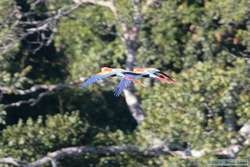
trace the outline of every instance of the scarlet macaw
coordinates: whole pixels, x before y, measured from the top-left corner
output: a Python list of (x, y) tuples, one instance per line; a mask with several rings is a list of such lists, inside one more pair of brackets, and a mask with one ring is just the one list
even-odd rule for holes
[(119, 84), (117, 86), (114, 91), (114, 95), (117, 96), (119, 96), (125, 88), (129, 87), (132, 83), (138, 84), (137, 83), (141, 84), (141, 83), (138, 79), (143, 78), (141, 77), (152, 78), (158, 80), (159, 80), (164, 83), (173, 83), (176, 81), (171, 78), (171, 77), (157, 69), (153, 68), (134, 68), (134, 70), (132, 71), (130, 71), (122, 69), (113, 68), (103, 67), (101, 70), (101, 72), (94, 75), (89, 78), (83, 82), (80, 86), (82, 88), (83, 88), (92, 84), (100, 80), (111, 77), (116, 77), (114, 76), (121, 78), (121, 80)]

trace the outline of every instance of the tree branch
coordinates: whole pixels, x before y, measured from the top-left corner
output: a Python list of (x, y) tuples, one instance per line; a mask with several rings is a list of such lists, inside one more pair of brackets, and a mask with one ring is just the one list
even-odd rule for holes
[(4, 108), (6, 109), (14, 107), (18, 107), (22, 105), (27, 104), (31, 106), (33, 106), (37, 104), (45, 97), (49, 95), (54, 92), (64, 89), (68, 88), (72, 88), (78, 86), (80, 82), (76, 81), (78, 82), (74, 82), (67, 84), (48, 85), (36, 85), (31, 87), (31, 88), (23, 90), (19, 89), (14, 89), (7, 87), (0, 87), (0, 92), (2, 96), (13, 94), (14, 95), (19, 95), (26, 96), (33, 95), (38, 93), (37, 97), (35, 98), (30, 98), (26, 100), (21, 100), (8, 104), (4, 104)]
[(178, 151), (180, 150), (175, 151), (171, 150), (167, 143), (164, 143), (159, 146), (153, 146), (150, 148), (142, 149), (135, 145), (108, 146), (103, 146), (95, 147), (87, 146), (71, 147), (63, 148), (59, 150), (49, 153), (45, 156), (33, 162), (29, 163), (17, 160), (11, 157), (8, 157), (0, 159), (0, 164), (9, 164), (20, 167), (38, 167), (45, 164), (49, 163), (56, 165), (56, 162), (64, 158), (71, 156), (77, 156), (85, 154), (110, 155), (116, 155), (122, 153), (126, 153), (132, 155), (139, 155), (152, 157), (156, 157), (162, 155), (176, 156), (182, 159), (200, 158), (208, 154), (212, 154), (216, 156), (223, 156), (229, 158), (235, 158), (240, 151), (245, 147), (250, 146), (250, 121), (249, 123), (244, 124), (240, 130), (238, 138), (240, 138), (237, 144), (232, 144), (227, 147), (219, 149), (211, 150), (204, 149), (202, 150), (193, 150), (189, 148), (183, 151)]
[(5, 158), (0, 159), (0, 164), (6, 164), (15, 166), (19, 167), (25, 164), (27, 164), (23, 162), (15, 159), (11, 157), (7, 157)]
[[(126, 68), (127, 70), (131, 70), (133, 69), (135, 65), (137, 52), (139, 45), (139, 41), (138, 40), (140, 29), (142, 22), (143, 18), (141, 14), (140, 4), (141, 4), (140, 0), (132, 0), (133, 10), (133, 14), (132, 18), (133, 18), (132, 26), (130, 29), (127, 24), (123, 23), (121, 23), (122, 33), (123, 34), (122, 39), (124, 46), (125, 46), (127, 58), (126, 59)], [(141, 123), (144, 119), (145, 115), (141, 107), (141, 105), (139, 99), (134, 93), (134, 88), (132, 87), (124, 90), (125, 98), (127, 104), (132, 115), (137, 122), (137, 123)]]
[[(68, 15), (80, 7), (80, 4), (75, 4), (71, 6), (70, 7), (58, 9), (55, 14), (44, 20), (40, 21), (23, 21), (22, 18), (30, 14), (28, 13), (22, 13), (17, 9), (12, 12), (12, 15), (16, 17), (14, 17), (15, 19), (13, 24), (8, 28), (9, 32), (5, 35), (3, 39), (1, 39), (0, 48), (1, 53), (3, 54), (14, 48), (19, 42), (28, 36), (33, 34), (35, 33), (52, 31), (50, 32), (52, 33), (41, 42), (41, 46), (36, 49), (35, 50), (35, 51), (40, 49), (43, 45), (49, 45), (53, 39), (54, 33), (56, 30), (56, 26), (59, 20), (63, 17)], [(6, 22), (10, 22), (10, 18), (8, 16), (1, 24), (0, 22), (0, 27), (5, 26), (6, 26)], [(32, 27), (27, 29), (21, 30), (22, 27), (28, 25)]]

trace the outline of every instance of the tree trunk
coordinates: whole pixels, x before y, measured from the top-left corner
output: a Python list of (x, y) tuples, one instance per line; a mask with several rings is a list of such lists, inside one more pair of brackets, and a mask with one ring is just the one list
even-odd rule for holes
[[(131, 70), (134, 68), (136, 60), (136, 56), (139, 45), (138, 44), (138, 39), (141, 23), (142, 18), (139, 6), (140, 6), (140, 0), (132, 0), (133, 8), (134, 9), (133, 16), (133, 23), (131, 28), (128, 28), (128, 24), (124, 23), (122, 23), (122, 27), (123, 33), (122, 40), (124, 43), (126, 50), (126, 56), (127, 54), (126, 61), (126, 68), (127, 70)], [(125, 99), (130, 111), (137, 123), (141, 123), (144, 119), (145, 115), (141, 107), (140, 101), (138, 97), (134, 94), (134, 88), (133, 86), (124, 90), (125, 98)]]

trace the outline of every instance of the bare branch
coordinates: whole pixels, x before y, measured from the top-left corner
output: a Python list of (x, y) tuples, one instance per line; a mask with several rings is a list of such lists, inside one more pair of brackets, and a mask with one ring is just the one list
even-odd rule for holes
[(36, 93), (36, 92), (39, 93), (37, 97), (35, 98), (30, 98), (26, 100), (22, 100), (8, 104), (5, 104), (4, 107), (6, 109), (14, 107), (18, 107), (22, 105), (27, 104), (31, 106), (33, 106), (39, 103), (44, 97), (48, 96), (57, 91), (78, 86), (79, 82), (77, 81), (78, 82), (74, 82), (67, 84), (49, 85), (36, 85), (31, 87), (31, 88), (24, 90), (17, 89), (13, 89), (6, 87), (0, 87), (0, 92), (1, 94), (5, 94), (24, 95), (28, 95)]
[(69, 156), (77, 156), (88, 153), (92, 154), (105, 155), (115, 155), (120, 153), (125, 152), (132, 155), (156, 156), (158, 156), (162, 154), (173, 154), (169, 151), (168, 147), (163, 146), (155, 148), (148, 149), (142, 150), (137, 147), (138, 146), (130, 145), (123, 145), (121, 146), (113, 146), (93, 147), (84, 146), (74, 147), (70, 147), (61, 149), (51, 153), (48, 153), (48, 155), (31, 163), (24, 165), (23, 161), (21, 166), (20, 161), (14, 159), (10, 157), (6, 158), (0, 159), (0, 164), (12, 164), (16, 166), (31, 167), (38, 167), (42, 165), (46, 164), (52, 161), (56, 161)]
[[(0, 23), (0, 27), (8, 25), (6, 23), (10, 22), (10, 20), (13, 22), (13, 17), (14, 19), (15, 23), (13, 23), (12, 22), (12, 26), (7, 29), (9, 29), (9, 33), (5, 34), (4, 38), (2, 40), (1, 38), (0, 49), (1, 53), (3, 54), (9, 51), (15, 47), (16, 47), (19, 42), (20, 41), (25, 38), (29, 35), (36, 33), (51, 32), (51, 33), (48, 37), (44, 36), (44, 38), (40, 41), (38, 41), (40, 45), (32, 52), (35, 52), (45, 45), (49, 45), (53, 39), (56, 28), (58, 22), (61, 18), (70, 14), (77, 9), (83, 4), (92, 4), (102, 6), (110, 9), (116, 18), (117, 16), (117, 11), (113, 1), (91, 0), (73, 0), (74, 4), (69, 7), (61, 7), (63, 8), (57, 10), (55, 14), (51, 16), (47, 19), (40, 21), (23, 21), (20, 19), (24, 16), (26, 16), (30, 13), (20, 13), (17, 8), (10, 14), (14, 16), (12, 17), (8, 17)], [(22, 26), (24, 26), (27, 25), (32, 26), (32, 28), (25, 29), (24, 31), (20, 31)], [(31, 4), (35, 5), (41, 2), (41, 0), (38, 0)], [(16, 34), (15, 38), (12, 36)]]
[[(62, 8), (57, 10), (55, 14), (44, 20), (40, 21), (23, 21), (20, 19), (24, 16), (30, 14), (28, 13), (22, 13), (18, 12), (15, 10), (12, 15), (18, 15), (14, 18), (16, 19), (9, 28), (9, 32), (5, 35), (3, 39), (1, 39), (0, 48), (1, 53), (3, 54), (14, 48), (19, 42), (28, 36), (33, 34), (36, 33), (47, 32), (51, 32), (51, 35), (48, 37), (43, 36), (45, 37), (39, 42), (41, 43), (39, 47), (33, 51), (35, 51), (35, 52), (45, 45), (49, 45), (53, 39), (54, 33), (56, 29), (57, 24), (61, 18), (70, 14), (78, 8), (80, 7), (80, 4), (75, 4), (69, 7), (64, 7)], [(10, 18), (8, 16), (1, 24), (0, 22), (0, 27), (6, 25), (6, 22), (9, 22)], [(32, 26), (32, 28), (29, 28), (22, 31), (21, 31), (20, 27), (27, 25)]]
[(18, 107), (22, 105), (27, 104), (31, 106), (35, 106), (37, 104), (46, 96), (48, 96), (52, 94), (52, 92), (48, 91), (46, 91), (48, 92), (40, 93), (37, 98), (33, 98), (26, 100), (20, 100), (20, 101), (5, 105), (4, 106), (5, 110), (6, 109), (14, 107)]
[(15, 89), (8, 87), (0, 87), (0, 92), (4, 94), (11, 94), (11, 93), (20, 95), (24, 95), (36, 92), (40, 90), (44, 90), (49, 91), (57, 90), (65, 88), (69, 88), (74, 86), (78, 84), (80, 82), (71, 82), (73, 83), (65, 84), (48, 85), (35, 85), (28, 89), (23, 90), (21, 89)]
[(20, 167), (27, 166), (28, 167), (26, 162), (20, 161), (15, 159), (11, 157), (8, 157), (0, 159), (0, 164), (6, 164), (15, 166)]

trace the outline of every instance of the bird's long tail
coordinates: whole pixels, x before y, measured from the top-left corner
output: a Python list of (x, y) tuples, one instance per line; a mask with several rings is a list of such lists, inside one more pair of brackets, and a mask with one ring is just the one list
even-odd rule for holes
[(159, 78), (158, 79), (163, 83), (173, 84), (176, 83), (176, 80), (175, 80), (170, 76), (162, 72), (161, 71), (158, 75)]

